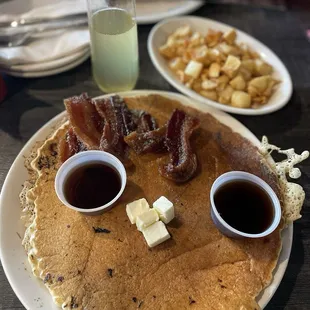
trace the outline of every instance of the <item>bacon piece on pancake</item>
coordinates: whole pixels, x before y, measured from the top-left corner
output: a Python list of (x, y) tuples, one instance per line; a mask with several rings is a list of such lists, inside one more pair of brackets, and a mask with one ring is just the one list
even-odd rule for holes
[(166, 125), (160, 128), (150, 131), (144, 132), (140, 132), (136, 131), (125, 137), (125, 142), (138, 154), (153, 152), (156, 153), (160, 152), (167, 151), (166, 145), (165, 144), (165, 140), (167, 127)]
[(159, 171), (162, 176), (176, 182), (186, 182), (193, 176), (197, 168), (197, 159), (196, 154), (193, 153), (190, 142), (190, 138), (193, 132), (199, 125), (199, 121), (198, 119), (188, 115), (183, 111), (176, 109), (168, 122), (166, 134), (166, 145), (170, 154), (170, 161), (167, 165), (160, 166)]
[(137, 133), (142, 133), (150, 131), (152, 131), (158, 128), (156, 121), (149, 113), (142, 111), (141, 110), (137, 123), (137, 130), (136, 128)]
[(91, 99), (85, 92), (79, 96), (75, 96), (64, 100), (64, 102), (69, 118), (72, 127), (75, 133), (82, 142), (90, 149), (99, 149), (100, 139), (101, 139), (104, 122), (102, 118), (98, 113)]
[(65, 136), (61, 141), (59, 145), (59, 150), (60, 158), (61, 162), (64, 162), (69, 158), (75, 154), (79, 152), (87, 150), (86, 146), (80, 141), (74, 132), (72, 128), (69, 128), (65, 135)]
[(95, 106), (100, 116), (104, 118), (105, 122), (102, 135), (100, 141), (100, 149), (111, 153), (115, 155), (121, 159), (126, 159), (128, 151), (127, 146), (124, 140), (124, 136), (126, 136), (136, 129), (136, 124), (132, 113), (127, 107), (123, 99), (118, 96), (112, 96), (108, 98), (95, 100)]

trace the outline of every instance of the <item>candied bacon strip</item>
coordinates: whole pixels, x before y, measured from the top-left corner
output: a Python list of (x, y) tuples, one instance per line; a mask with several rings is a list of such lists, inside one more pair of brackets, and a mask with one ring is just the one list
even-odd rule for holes
[(87, 94), (85, 92), (79, 96), (75, 96), (64, 100), (64, 102), (69, 118), (70, 122), (75, 133), (78, 137), (88, 148), (93, 149), (98, 149), (99, 147), (101, 137), (104, 123), (104, 121), (97, 111), (93, 103), (91, 98), (89, 98)]
[(137, 131), (133, 132), (125, 138), (125, 142), (138, 154), (140, 154), (152, 152), (156, 153), (164, 151), (166, 151), (165, 139), (167, 127), (165, 126), (164, 126), (157, 129), (150, 131), (140, 133)]
[(124, 136), (129, 134), (136, 129), (136, 125), (133, 119), (133, 116), (131, 112), (127, 107), (123, 99), (118, 96), (113, 96), (106, 99), (99, 99), (95, 101), (95, 106), (100, 116), (105, 119), (105, 124), (103, 129), (103, 133), (101, 137), (100, 144), (100, 149), (111, 153), (122, 159), (126, 158), (128, 154), (127, 146), (124, 140)]
[(69, 128), (64, 137), (60, 142), (59, 146), (59, 150), (60, 158), (61, 162), (64, 162), (69, 158), (75, 154), (80, 152), (83, 151), (87, 150), (86, 146), (78, 139), (72, 128)]
[(156, 121), (149, 113), (142, 111), (141, 110), (137, 123), (137, 130), (135, 130), (139, 133), (142, 133), (150, 131), (152, 131), (158, 128)]
[(183, 111), (176, 109), (168, 122), (166, 136), (166, 145), (170, 154), (170, 161), (167, 165), (160, 166), (159, 171), (162, 176), (176, 182), (186, 182), (193, 176), (197, 168), (197, 158), (192, 149), (190, 143), (190, 138), (193, 132), (199, 126), (199, 120), (188, 115)]

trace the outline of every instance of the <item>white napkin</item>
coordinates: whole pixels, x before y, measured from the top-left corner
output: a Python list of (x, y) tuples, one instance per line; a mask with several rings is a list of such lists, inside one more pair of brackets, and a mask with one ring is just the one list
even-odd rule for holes
[[(2, 66), (9, 67), (15, 65), (43, 62), (49, 61), (63, 57), (84, 49), (88, 46), (90, 41), (88, 27), (83, 27), (77, 29), (52, 32), (41, 35), (37, 40), (33, 40), (28, 45), (9, 48), (0, 48), (0, 65)], [(59, 17), (70, 14), (82, 13), (86, 11), (86, 0), (72, 0), (70, 1), (65, 1), (36, 8), (28, 12), (18, 16), (10, 14), (11, 15), (0, 16), (0, 21), (6, 21), (18, 18), (41, 17)]]

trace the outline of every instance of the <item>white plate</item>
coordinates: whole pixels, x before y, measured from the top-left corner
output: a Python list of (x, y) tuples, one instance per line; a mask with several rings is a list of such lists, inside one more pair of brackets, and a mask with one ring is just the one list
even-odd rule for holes
[[(36, 133), (27, 143), (16, 158), (9, 171), (4, 183), (0, 199), (0, 256), (3, 267), (7, 277), (13, 289), (20, 300), (27, 309), (35, 309), (40, 307), (44, 309), (55, 310), (60, 309), (53, 303), (51, 295), (41, 282), (33, 276), (24, 250), (21, 244), (21, 240), (18, 235), (23, 236), (24, 232), (23, 224), (20, 219), (21, 212), (19, 200), (19, 194), (23, 183), (28, 177), (28, 173), (24, 166), (24, 156), (27, 156), (36, 142), (44, 140), (54, 127), (63, 117), (65, 112), (62, 112), (51, 120)], [(154, 94), (159, 94), (180, 102), (185, 105), (190, 105), (204, 112), (209, 112), (220, 121), (233, 129), (248, 139), (254, 144), (259, 146), (260, 142), (248, 129), (235, 119), (229, 115), (221, 111), (212, 108), (181, 95), (169, 92), (151, 91), (133, 91), (131, 92), (120, 93), (121, 96), (132, 96)], [(275, 292), (282, 279), (287, 266), (291, 250), (293, 231), (293, 226), (292, 224), (282, 232), (283, 247), (274, 274), (272, 282), (262, 293), (259, 297), (258, 303), (262, 308), (265, 307)]]
[(149, 35), (148, 42), (148, 51), (154, 65), (164, 78), (173, 86), (181, 92), (199, 101), (219, 109), (232, 113), (248, 115), (258, 115), (270, 113), (278, 110), (288, 103), (292, 93), (292, 83), (291, 78), (286, 68), (280, 59), (265, 45), (249, 35), (237, 29), (237, 41), (246, 43), (261, 55), (260, 56), (274, 67), (275, 72), (273, 76), (281, 81), (276, 91), (271, 97), (266, 105), (256, 109), (247, 109), (237, 108), (219, 103), (208, 99), (200, 95), (194, 91), (188, 88), (178, 80), (168, 66), (166, 60), (159, 54), (158, 48), (166, 42), (167, 36), (175, 31), (179, 27), (183, 25), (190, 25), (195, 30), (201, 33), (205, 34), (210, 28), (224, 32), (232, 28), (231, 26), (205, 18), (186, 16), (184, 17), (172, 18), (164, 21), (154, 26)]
[(85, 48), (82, 48), (82, 49), (67, 56), (49, 61), (36, 63), (20, 65), (14, 65), (9, 67), (5, 67), (4, 69), (9, 71), (30, 72), (35, 72), (46, 71), (58, 68), (69, 64), (81, 58), (90, 52), (89, 46)]
[(61, 73), (69, 70), (79, 65), (85, 61), (86, 60), (87, 60), (90, 55), (90, 53), (89, 48), (86, 53), (82, 54), (79, 58), (71, 62), (64, 65), (62, 65), (52, 69), (43, 71), (17, 71), (4, 69), (0, 69), (0, 71), (1, 71), (9, 75), (11, 75), (17, 77), (32, 78), (45, 77)]
[(196, 0), (194, 1), (190, 0), (176, 1), (154, 1), (136, 0), (136, 19), (138, 24), (150, 24), (155, 23), (166, 18), (190, 13), (197, 9), (203, 5), (203, 1)]

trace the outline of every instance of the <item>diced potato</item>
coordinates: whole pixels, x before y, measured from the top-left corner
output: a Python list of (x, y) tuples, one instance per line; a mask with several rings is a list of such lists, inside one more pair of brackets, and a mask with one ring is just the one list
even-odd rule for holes
[(201, 34), (197, 32), (196, 32), (190, 37), (189, 42), (189, 46), (192, 47), (198, 46), (201, 42), (201, 38), (202, 38)]
[(216, 101), (217, 101), (217, 95), (216, 91), (212, 90), (202, 90), (201, 89), (200, 94), (203, 96), (211, 100)]
[(215, 47), (223, 53), (227, 55), (231, 54), (233, 50), (233, 46), (231, 46), (224, 42), (223, 42), (219, 44)]
[(278, 83), (277, 81), (271, 78), (266, 89), (263, 94), (265, 96), (270, 97), (272, 94), (274, 86)]
[(205, 38), (205, 41), (209, 47), (213, 47), (219, 43), (221, 38), (223, 34), (221, 31), (215, 31), (211, 29), (210, 28)]
[(216, 79), (216, 81), (218, 84), (217, 91), (219, 91), (219, 92), (224, 90), (229, 81), (229, 78), (225, 75), (221, 75), (220, 77)]
[(240, 67), (239, 72), (238, 72), (244, 79), (244, 80), (248, 82), (252, 77), (252, 75), (250, 71), (243, 67)]
[(181, 81), (181, 83), (185, 84), (186, 83), (191, 79), (191, 77), (185, 74), (185, 72), (181, 70), (178, 70), (176, 73), (177, 78)]
[(195, 79), (192, 85), (192, 89), (197, 92), (199, 93), (202, 89), (201, 86), (202, 81), (199, 77), (198, 79)]
[(210, 60), (210, 61), (215, 62), (216, 62), (220, 61), (223, 57), (222, 53), (217, 49), (215, 48), (210, 48), (208, 52), (208, 56)]
[(251, 106), (251, 97), (248, 93), (241, 91), (234, 91), (231, 98), (231, 105), (235, 107), (242, 108), (250, 108)]
[(241, 67), (246, 69), (253, 74), (253, 73), (255, 69), (255, 64), (254, 60), (250, 59), (246, 59), (248, 60), (242, 60), (241, 63)]
[(186, 47), (182, 46), (178, 46), (175, 50), (175, 54), (178, 56), (183, 57), (183, 56), (186, 52)]
[(253, 97), (257, 96), (262, 95), (267, 88), (271, 79), (272, 78), (268, 75), (264, 76), (257, 77), (251, 80), (248, 85), (248, 93)]
[(192, 54), (188, 51), (185, 51), (182, 56), (182, 61), (186, 64), (187, 64), (192, 60), (191, 55)]
[(183, 37), (190, 36), (192, 32), (190, 26), (188, 25), (184, 25), (186, 26), (182, 26), (177, 29), (174, 33), (175, 36), (178, 37)]
[(231, 55), (230, 54), (227, 58), (225, 63), (223, 67), (222, 66), (222, 71), (230, 77), (232, 78), (233, 77), (237, 74), (241, 64), (241, 62), (239, 58)]
[(229, 84), (236, 90), (244, 90), (246, 87), (246, 83), (242, 75), (238, 75), (233, 79), (231, 80)]
[(257, 104), (262, 105), (266, 103), (267, 103), (267, 99), (269, 99), (265, 96), (256, 96), (258, 97), (254, 97), (252, 100), (254, 104)]
[(173, 59), (169, 62), (169, 65), (170, 69), (171, 69), (176, 72), (176, 71), (180, 70), (184, 71), (184, 70), (186, 66), (186, 65), (183, 61), (181, 57), (177, 57)]
[(260, 59), (256, 59), (255, 62), (255, 74), (260, 76), (263, 75), (267, 75), (271, 74), (273, 70), (271, 66), (265, 62)]
[(185, 86), (188, 88), (192, 88), (193, 82), (194, 82), (194, 78), (190, 78), (188, 82), (185, 83)]
[(197, 78), (200, 74), (203, 68), (203, 64), (199, 62), (192, 60), (188, 63), (188, 64), (185, 70), (185, 74), (192, 77)]
[(233, 44), (235, 41), (237, 35), (235, 30), (233, 29), (230, 30), (225, 33), (224, 32), (223, 39), (230, 44)]
[(177, 40), (175, 36), (174, 35), (170, 35), (170, 37), (169, 35), (166, 43), (167, 46), (175, 46), (176, 44), (176, 40)]
[(165, 44), (166, 45), (164, 45), (159, 48), (159, 52), (162, 53), (160, 54), (166, 58), (170, 59), (175, 57), (176, 55), (176, 48), (174, 47), (169, 46)]
[(209, 68), (209, 77), (214, 78), (215, 78), (219, 77), (220, 73), (220, 69), (221, 69), (220, 65), (217, 63), (212, 63)]
[(202, 71), (200, 77), (202, 81), (203, 79), (203, 81), (208, 79), (209, 77), (208, 72), (210, 71), (206, 68), (205, 67)]
[(208, 47), (205, 45), (201, 45), (203, 46), (198, 47), (193, 50), (192, 55), (193, 59), (204, 64), (204, 65), (208, 65), (210, 62), (209, 58), (208, 57)]
[(202, 89), (207, 90), (212, 90), (216, 88), (218, 84), (217, 83), (217, 82), (210, 80), (204, 80), (201, 85)]
[(219, 102), (225, 104), (230, 104), (231, 99), (233, 92), (234, 94), (234, 89), (229, 85), (227, 85), (224, 89), (224, 90), (218, 93), (219, 97)]

